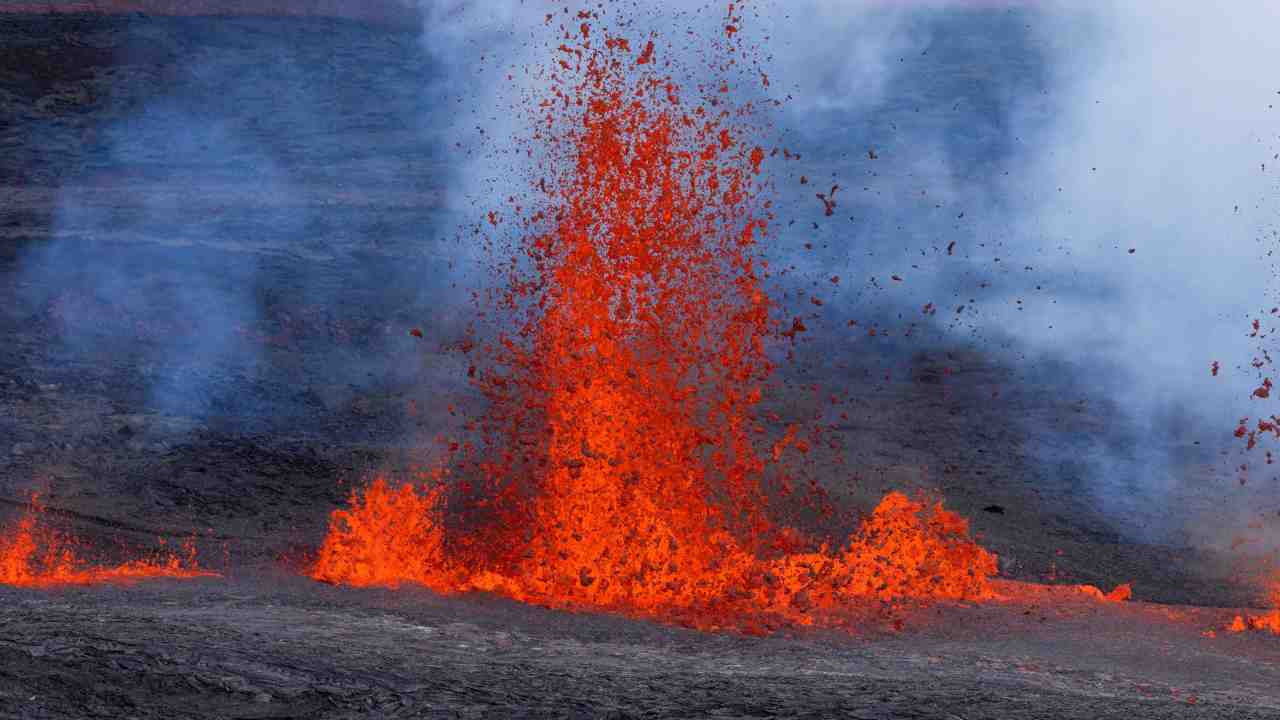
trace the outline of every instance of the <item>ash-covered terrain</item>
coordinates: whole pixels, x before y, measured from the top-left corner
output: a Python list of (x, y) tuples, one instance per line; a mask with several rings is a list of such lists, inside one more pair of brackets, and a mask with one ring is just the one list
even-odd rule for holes
[[(476, 276), (464, 229), (481, 215), (455, 196), (466, 151), (445, 142), (457, 122), (459, 85), (415, 30), (326, 18), (196, 17), (0, 14), (0, 503), (6, 520), (39, 491), (52, 517), (109, 555), (124, 544), (198, 536), (205, 564), (227, 578), (54, 590), (0, 590), (0, 717), (112, 717), (803, 716), (984, 718), (1280, 716), (1280, 644), (1268, 635), (1201, 635), (1260, 599), (1256, 558), (1197, 542), (1188, 527), (1213, 521), (1236, 486), (1195, 426), (1154, 437), (1125, 426), (1114, 399), (1086, 383), (1068, 361), (1024, 363), (994, 339), (940, 331), (845, 342), (829, 330), (799, 344), (786, 378), (849, 393), (841, 435), (843, 467), (828, 459), (831, 492), (842, 502), (868, 510), (887, 489), (931, 489), (967, 518), (1008, 579), (1054, 583), (1133, 584), (1136, 604), (1101, 605), (1062, 594), (1037, 603), (921, 610), (896, 631), (871, 622), (863, 633), (801, 631), (765, 639), (698, 633), (612, 617), (546, 611), (488, 597), (440, 598), (418, 589), (363, 591), (319, 585), (296, 574), (351, 489), (377, 471), (395, 475), (417, 468), (471, 400), (459, 351)], [(999, 158), (999, 90), (985, 81), (999, 68), (1035, 68), (1035, 57), (1015, 31), (1029, 16), (980, 9), (941, 16), (916, 78), (876, 106), (874, 126), (915, 122), (919, 110), (970, 97), (970, 114), (946, 122), (971, 128), (973, 152)], [(1155, 444), (1185, 468), (1162, 501), (1122, 515), (1102, 507), (1088, 453), (1103, 436), (1111, 454)], [(783, 419), (805, 415), (807, 395), (793, 392), (769, 401)], [(902, 311), (890, 301), (870, 301), (861, 328)], [(829, 222), (815, 203), (793, 213), (798, 223)], [(999, 164), (974, 163), (974, 182)]]

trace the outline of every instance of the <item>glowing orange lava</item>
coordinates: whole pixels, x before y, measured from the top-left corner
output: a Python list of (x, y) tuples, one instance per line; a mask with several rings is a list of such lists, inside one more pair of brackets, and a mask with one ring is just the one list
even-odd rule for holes
[(132, 561), (109, 567), (92, 567), (80, 558), (75, 549), (81, 544), (73, 537), (43, 524), (44, 509), (37, 496), (33, 496), (27, 511), (14, 526), (0, 529), (0, 584), (24, 587), (46, 587), (69, 584), (88, 584), (162, 578), (187, 578), (217, 575), (200, 568), (196, 561), (194, 545), (187, 544), (181, 553), (163, 552), (150, 559)]
[(1254, 630), (1267, 631), (1273, 634), (1280, 635), (1280, 577), (1272, 582), (1268, 597), (1270, 603), (1275, 609), (1265, 615), (1255, 616), (1247, 616), (1237, 615), (1226, 630), (1237, 633), (1247, 630)]
[(383, 585), (395, 587), (402, 582), (414, 582), (445, 591), (452, 589), (452, 583), (441, 570), (446, 567), (443, 526), (439, 523), (441, 511), (439, 488), (421, 494), (409, 483), (393, 490), (384, 479), (378, 478), (362, 492), (352, 492), (351, 510), (335, 510), (330, 521), (330, 530), (310, 573), (317, 579), (359, 586)]
[(1116, 586), (1110, 593), (1105, 593), (1095, 586), (1089, 585), (1076, 585), (1077, 589), (1096, 600), (1108, 602), (1123, 602), (1129, 600), (1132, 596), (1132, 585), (1127, 583)]
[(717, 532), (702, 538), (675, 535), (667, 513), (651, 505), (629, 525), (614, 515), (615, 526), (594, 525), (597, 543), (613, 543), (641, 557), (602, 563), (573, 552), (547, 554), (549, 541), (527, 543), (527, 563), (509, 574), (450, 555), (442, 521), (441, 487), (423, 491), (409, 483), (394, 489), (379, 478), (362, 492), (353, 492), (350, 509), (334, 512), (329, 533), (311, 573), (315, 579), (356, 586), (396, 586), (404, 582), (418, 583), (443, 593), (478, 590), (496, 592), (519, 600), (566, 608), (595, 608), (682, 621), (703, 628), (752, 626), (759, 619), (802, 626), (858, 600), (890, 601), (908, 599), (982, 600), (996, 598), (986, 581), (995, 573), (995, 558), (967, 538), (967, 521), (937, 504), (913, 500), (899, 493), (889, 493), (842, 551), (793, 552), (766, 558), (748, 552), (727, 533)]
[(786, 459), (806, 446), (790, 432), (774, 439), (756, 412), (774, 367), (766, 352), (778, 329), (761, 278), (768, 266), (756, 255), (771, 218), (763, 171), (768, 152), (748, 138), (756, 108), (735, 100), (734, 72), (758, 84), (761, 75), (740, 40), (741, 19), (730, 4), (723, 37), (708, 42), (718, 80), (687, 92), (673, 78), (679, 70), (654, 37), (636, 43), (597, 26), (600, 13), (586, 10), (562, 27), (555, 64), (536, 73), (551, 89), (528, 103), (534, 131), (522, 144), (541, 160), (528, 197), (510, 200), (517, 257), (501, 266), (503, 287), (484, 310), (509, 316), (511, 330), (479, 349), (494, 363), (474, 376), (490, 407), (475, 425), (479, 444), (462, 443), (456, 488), (432, 481), (393, 488), (381, 479), (351, 497), (351, 508), (335, 512), (312, 577), (362, 586), (417, 582), (442, 592), (482, 590), (552, 607), (607, 610), (712, 629), (807, 625), (858, 601), (990, 599), (996, 558), (970, 540), (967, 521), (931, 500), (891, 492), (837, 549), (779, 523), (770, 508), (789, 479)]

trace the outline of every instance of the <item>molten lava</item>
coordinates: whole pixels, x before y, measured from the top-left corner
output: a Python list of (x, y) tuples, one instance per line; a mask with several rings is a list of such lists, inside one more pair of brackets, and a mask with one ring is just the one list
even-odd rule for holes
[(451, 583), (441, 569), (446, 566), (439, 488), (420, 494), (413, 485), (405, 484), (393, 490), (383, 478), (378, 478), (362, 492), (353, 492), (350, 500), (351, 510), (335, 510), (330, 521), (330, 530), (310, 573), (317, 579), (359, 586), (383, 585), (394, 587), (403, 582), (414, 582), (445, 591), (451, 590)]
[(1132, 585), (1127, 583), (1116, 586), (1110, 593), (1105, 593), (1095, 586), (1089, 585), (1076, 585), (1077, 589), (1089, 596), (1099, 601), (1108, 602), (1123, 602), (1129, 600), (1132, 596)]
[(82, 544), (69, 534), (58, 531), (42, 521), (45, 517), (44, 509), (37, 496), (33, 496), (26, 512), (14, 526), (0, 529), (0, 584), (28, 587), (48, 587), (57, 585), (131, 581), (164, 577), (185, 578), (217, 575), (201, 569), (196, 561), (194, 544), (185, 545), (182, 554), (163, 552), (151, 558), (105, 567), (91, 567), (79, 556), (76, 549)]
[(1272, 581), (1268, 596), (1269, 601), (1274, 610), (1264, 615), (1256, 616), (1247, 616), (1237, 615), (1227, 629), (1231, 632), (1243, 632), (1248, 629), (1266, 631), (1276, 635), (1280, 635), (1280, 576)]
[[(329, 532), (310, 575), (319, 580), (356, 586), (392, 586), (411, 581), (444, 593), (481, 590), (555, 607), (607, 609), (642, 616), (679, 620), (700, 628), (754, 627), (758, 619), (807, 625), (824, 612), (830, 613), (859, 600), (893, 601), (907, 599), (981, 600), (996, 597), (986, 582), (995, 572), (995, 557), (967, 539), (967, 521), (937, 504), (913, 500), (899, 493), (888, 494), (841, 552), (794, 552), (763, 558), (747, 551), (724, 531), (704, 537), (676, 536), (665, 511), (649, 506), (632, 523), (613, 515), (614, 527), (594, 526), (605, 563), (568, 551), (545, 555), (551, 542), (537, 538), (527, 545), (525, 564), (508, 573), (470, 564), (449, 553), (442, 518), (441, 486), (424, 492), (409, 484), (393, 489), (380, 478), (362, 492), (353, 492), (350, 509), (334, 511)], [(639, 558), (626, 555), (614, 562), (606, 544), (613, 543)]]
[(689, 93), (672, 78), (679, 70), (654, 37), (635, 43), (595, 26), (600, 13), (584, 10), (562, 32), (554, 64), (537, 73), (551, 88), (527, 104), (533, 131), (521, 144), (539, 162), (528, 197), (510, 200), (517, 258), (499, 262), (503, 283), (483, 311), (508, 316), (512, 329), (482, 348), (494, 364), (474, 376), (490, 405), (478, 422), (479, 444), (458, 443), (462, 481), (448, 490), (438, 481), (393, 488), (381, 479), (351, 497), (351, 508), (335, 512), (312, 577), (355, 585), (419, 583), (442, 592), (482, 590), (553, 607), (599, 609), (711, 628), (806, 624), (859, 600), (990, 599), (996, 558), (970, 540), (967, 521), (928, 499), (890, 493), (838, 550), (778, 523), (770, 507), (788, 481), (787, 457), (808, 447), (791, 432), (774, 444), (756, 411), (774, 367), (766, 352), (778, 329), (761, 278), (768, 265), (756, 254), (772, 215), (764, 198), (766, 149), (748, 139), (757, 108), (734, 102), (735, 72), (758, 83), (762, 73), (752, 64), (738, 33), (741, 23), (731, 3), (723, 37), (709, 42), (718, 79)]

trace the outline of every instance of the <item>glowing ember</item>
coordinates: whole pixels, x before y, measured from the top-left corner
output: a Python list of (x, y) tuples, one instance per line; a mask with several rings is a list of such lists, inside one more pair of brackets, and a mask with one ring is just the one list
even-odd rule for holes
[(352, 498), (351, 508), (335, 512), (313, 577), (356, 585), (417, 582), (442, 592), (484, 590), (554, 607), (601, 609), (713, 628), (808, 624), (857, 600), (990, 599), (996, 558), (969, 539), (967, 521), (933, 501), (890, 493), (839, 550), (778, 524), (769, 511), (776, 488), (787, 486), (787, 453), (809, 447), (791, 431), (771, 446), (755, 412), (773, 368), (765, 349), (777, 329), (760, 274), (767, 266), (755, 253), (771, 217), (761, 196), (766, 150), (746, 139), (755, 108), (732, 103), (730, 68), (759, 83), (760, 70), (749, 65), (732, 3), (713, 70), (724, 77), (687, 96), (656, 37), (635, 42), (595, 27), (599, 13), (584, 10), (563, 31), (555, 64), (540, 73), (551, 89), (528, 104), (533, 126), (528, 156), (544, 158), (530, 196), (511, 203), (519, 258), (502, 266), (502, 289), (483, 310), (507, 313), (515, 330), (483, 348), (496, 364), (474, 376), (491, 405), (479, 423), (480, 447), (459, 452), (480, 482), (462, 482), (451, 496), (436, 482), (392, 488), (380, 480)]
[(27, 511), (14, 526), (0, 529), (0, 584), (28, 587), (46, 587), (68, 584), (88, 584), (160, 578), (190, 578), (217, 574), (200, 569), (196, 561), (194, 544), (185, 545), (181, 554), (164, 552), (151, 559), (132, 561), (111, 567), (91, 567), (77, 555), (76, 549), (80, 544), (75, 538), (52, 528), (42, 522), (44, 509), (37, 496), (33, 496)]

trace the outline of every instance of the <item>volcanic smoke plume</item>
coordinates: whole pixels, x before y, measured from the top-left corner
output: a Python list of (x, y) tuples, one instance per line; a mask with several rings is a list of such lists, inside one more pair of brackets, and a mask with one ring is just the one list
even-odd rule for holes
[[(817, 611), (836, 611), (856, 598), (988, 598), (996, 559), (969, 540), (967, 522), (936, 503), (889, 494), (854, 536), (836, 550), (774, 521), (769, 498), (789, 492), (786, 445), (798, 444), (795, 427), (764, 454), (765, 431), (755, 413), (773, 368), (767, 349), (778, 332), (764, 284), (769, 268), (755, 254), (771, 219), (766, 162), (779, 151), (760, 146), (764, 109), (734, 100), (739, 84), (769, 82), (740, 33), (741, 18), (730, 3), (720, 37), (708, 38), (705, 61), (715, 82), (682, 88), (661, 36), (631, 36), (596, 10), (545, 18), (559, 35), (551, 64), (527, 70), (548, 82), (548, 94), (527, 98), (528, 133), (516, 143), (539, 159), (527, 193), (488, 213), (491, 233), (513, 228), (515, 256), (503, 257), (501, 242), (489, 245), (503, 282), (481, 310), (509, 317), (512, 326), (475, 351), (492, 362), (473, 373), (490, 406), (475, 424), (480, 440), (459, 450), (454, 493), (437, 486), (392, 489), (381, 481), (352, 497), (353, 509), (337, 512), (313, 573), (317, 579), (356, 584), (419, 582), (441, 591), (489, 590), (530, 602), (675, 618), (703, 627), (735, 626), (765, 618), (809, 624)], [(831, 512), (815, 494), (814, 510)]]

